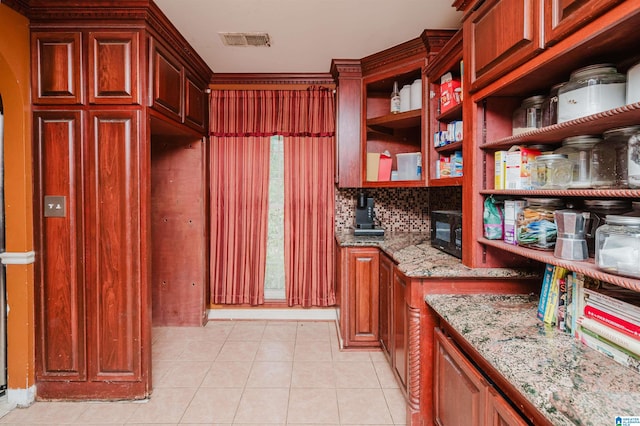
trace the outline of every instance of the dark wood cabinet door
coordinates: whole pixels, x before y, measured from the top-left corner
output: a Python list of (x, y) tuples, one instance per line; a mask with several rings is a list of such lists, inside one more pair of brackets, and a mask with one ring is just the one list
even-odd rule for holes
[(469, 68), (472, 91), (484, 86), (490, 81), (504, 74), (532, 57), (542, 49), (541, 4), (542, 0), (488, 0), (464, 22), (465, 45), (467, 42), (471, 61)]
[(546, 0), (544, 3), (544, 30), (545, 46), (551, 46), (566, 36), (593, 20), (622, 0)]
[(82, 94), (81, 39), (81, 32), (34, 32), (31, 37), (32, 73), (32, 96), (34, 104), (82, 104)]
[(392, 315), (392, 308), (393, 304), (392, 293), (393, 267), (393, 262), (385, 254), (380, 255), (379, 278), (379, 329), (380, 341), (382, 348), (389, 359), (391, 359), (392, 353), (392, 341), (391, 337)]
[(488, 384), (477, 370), (444, 334), (437, 328), (435, 334), (434, 363), (434, 424), (441, 426), (451, 426), (458, 425), (481, 426), (485, 424), (486, 391)]
[(89, 381), (138, 382), (142, 380), (142, 352), (151, 350), (143, 344), (142, 330), (148, 325), (147, 277), (143, 276), (141, 245), (147, 234), (141, 225), (143, 190), (141, 184), (141, 148), (138, 139), (139, 111), (92, 111), (89, 116), (89, 134), (85, 149), (86, 154), (85, 181), (87, 185), (85, 207), (85, 221), (87, 228), (86, 253), (88, 339)]
[[(37, 234), (37, 276), (35, 293), (36, 307), (36, 350), (37, 362), (36, 373), (38, 381), (77, 381), (86, 379), (84, 302), (82, 187), (81, 164), (81, 112), (41, 112), (34, 114), (35, 203)], [(58, 201), (45, 200), (46, 196), (64, 197)]]
[(139, 98), (139, 32), (91, 32), (88, 36), (88, 83), (89, 103), (94, 104), (139, 104)]
[(351, 248), (348, 255), (349, 275), (348, 283), (349, 287), (349, 343), (364, 343), (375, 346), (379, 345), (378, 323), (379, 289), (378, 283), (379, 267), (379, 250), (375, 248)]
[(529, 424), (522, 417), (494, 388), (490, 387), (488, 389), (487, 408), (487, 426), (525, 426)]
[(205, 125), (207, 122), (207, 117), (206, 115), (208, 110), (207, 103), (207, 96), (202, 86), (204, 85), (198, 85), (195, 80), (187, 76), (185, 79), (185, 106), (184, 123), (200, 131), (205, 131)]
[(396, 374), (400, 379), (403, 387), (407, 387), (408, 367), (408, 316), (405, 292), (408, 284), (405, 278), (398, 273), (393, 273), (393, 288), (392, 293), (393, 297), (392, 324), (393, 354), (392, 361)]
[(184, 69), (177, 60), (158, 44), (152, 41), (151, 46), (152, 81), (151, 82), (152, 104), (153, 108), (164, 113), (175, 120), (182, 121), (183, 111)]

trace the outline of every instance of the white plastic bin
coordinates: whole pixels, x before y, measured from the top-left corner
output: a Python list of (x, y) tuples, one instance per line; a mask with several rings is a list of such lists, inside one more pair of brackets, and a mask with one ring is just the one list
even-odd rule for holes
[(396, 154), (397, 160), (398, 176), (398, 180), (419, 180), (421, 177), (421, 152), (413, 152), (411, 153), (402, 153)]

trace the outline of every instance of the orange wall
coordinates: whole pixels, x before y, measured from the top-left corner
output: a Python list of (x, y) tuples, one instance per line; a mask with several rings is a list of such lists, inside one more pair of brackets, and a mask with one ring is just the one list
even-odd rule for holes
[[(28, 19), (0, 3), (0, 89), (5, 111), (4, 151), (5, 159), (5, 184), (6, 252), (23, 253), (33, 250), (32, 166), (31, 135), (32, 131), (30, 91), (29, 23)], [(8, 389), (27, 389), (34, 385), (34, 275), (33, 264), (26, 265), (7, 265), (7, 299), (9, 307), (7, 336), (8, 356)]]

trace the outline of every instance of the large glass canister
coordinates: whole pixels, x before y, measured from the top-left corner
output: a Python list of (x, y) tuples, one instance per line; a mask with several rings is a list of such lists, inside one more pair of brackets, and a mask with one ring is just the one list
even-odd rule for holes
[(596, 250), (595, 263), (597, 267), (610, 273), (633, 277), (640, 278), (640, 217), (625, 216), (619, 215), (607, 215), (605, 224), (597, 229), (596, 234)]
[(626, 76), (617, 72), (616, 68), (611, 64), (595, 64), (575, 70), (571, 74), (569, 82), (561, 87), (558, 92), (558, 123), (564, 122), (616, 108), (626, 104)]
[(542, 106), (546, 98), (544, 95), (537, 95), (524, 99), (520, 107), (514, 111), (512, 122), (512, 131), (514, 136), (530, 131), (535, 130), (542, 127)]
[(572, 164), (572, 179), (569, 188), (591, 188), (591, 157), (592, 151), (595, 145), (603, 140), (600, 137), (587, 135), (566, 138), (562, 143), (562, 147), (555, 150), (554, 153), (567, 155)]
[(614, 168), (615, 180), (614, 187), (619, 188), (625, 188), (630, 187), (635, 188), (640, 187), (640, 146), (638, 141), (638, 137), (640, 133), (640, 126), (629, 126), (609, 130), (603, 133), (604, 140), (603, 142), (611, 151), (615, 152), (615, 164)]
[(565, 82), (554, 85), (550, 90), (549, 96), (544, 100), (542, 107), (542, 127), (550, 126), (557, 123), (558, 115), (558, 90), (567, 82)]
[(584, 206), (583, 215), (585, 219), (585, 236), (587, 243), (588, 252), (590, 257), (594, 257), (595, 253), (595, 237), (597, 229), (601, 226), (605, 224), (605, 219), (607, 215), (620, 215), (628, 213), (632, 210), (631, 202), (627, 200), (590, 199), (584, 201)]
[(614, 148), (610, 147), (608, 143), (603, 140), (594, 146), (591, 153), (591, 186), (594, 188), (616, 188), (616, 152)]
[(536, 157), (531, 167), (531, 184), (534, 189), (566, 189), (571, 185), (573, 173), (573, 164), (565, 154), (545, 153)]
[(554, 198), (526, 198), (527, 204), (518, 214), (516, 225), (516, 237), (518, 245), (529, 248), (552, 251), (554, 249), (557, 237), (557, 227), (555, 223), (554, 212), (564, 207), (564, 203), (562, 199)]

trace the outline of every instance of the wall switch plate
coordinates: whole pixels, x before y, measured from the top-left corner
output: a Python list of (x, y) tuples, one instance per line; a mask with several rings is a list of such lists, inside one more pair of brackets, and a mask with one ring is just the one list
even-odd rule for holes
[(66, 196), (44, 196), (44, 217), (66, 217)]

